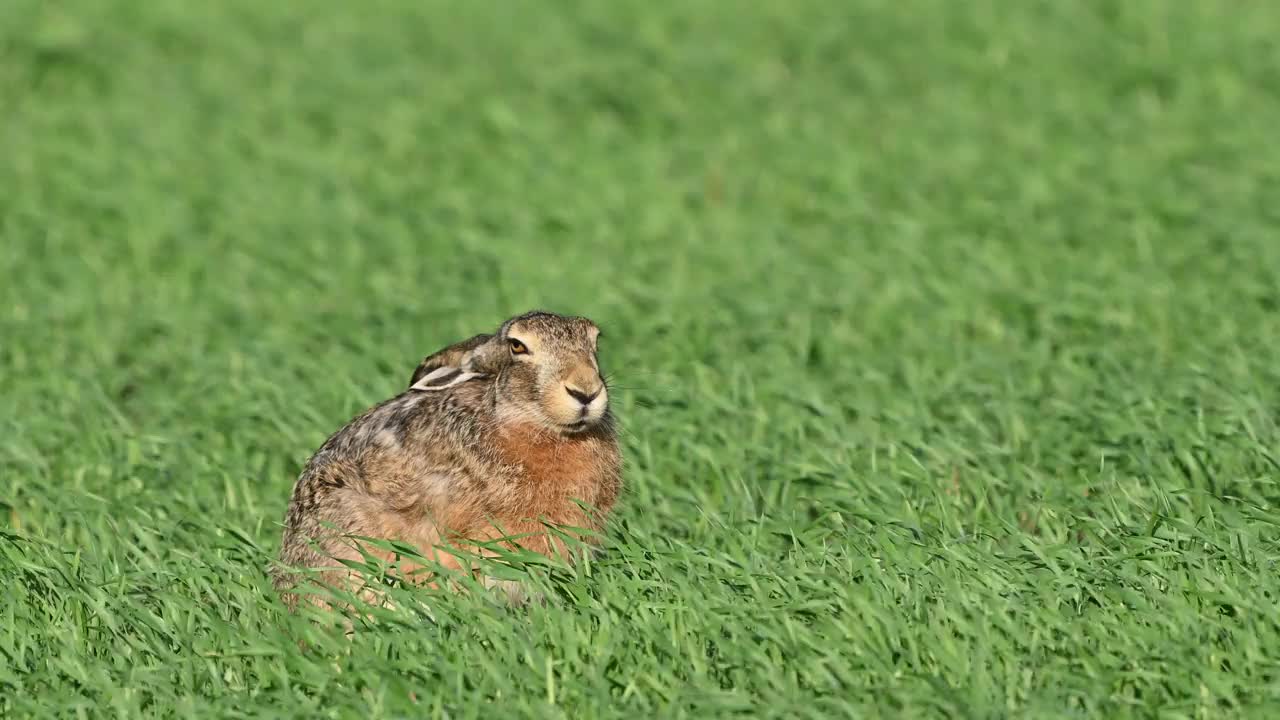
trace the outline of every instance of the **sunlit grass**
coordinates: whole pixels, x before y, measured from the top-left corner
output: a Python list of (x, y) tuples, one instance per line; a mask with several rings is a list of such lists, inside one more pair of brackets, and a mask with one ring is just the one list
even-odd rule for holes
[[(1280, 261), (1278, 10), (1264, 3), (1170, 2), (772, 3), (340, 3), (12, 0), (0, 6), (0, 716), (524, 717), (1184, 717), (1267, 716), (1280, 698), (1277, 544)], [(355, 413), (402, 388), (422, 355), (534, 307), (591, 315), (606, 329), (603, 363), (616, 379), (629, 482), (601, 557), (581, 568), (512, 563), (502, 571), (543, 591), (547, 603), (516, 610), (478, 592), (433, 595), (391, 587), (398, 610), (378, 610), (347, 639), (340, 624), (286, 614), (267, 581), (291, 484), (308, 454)]]

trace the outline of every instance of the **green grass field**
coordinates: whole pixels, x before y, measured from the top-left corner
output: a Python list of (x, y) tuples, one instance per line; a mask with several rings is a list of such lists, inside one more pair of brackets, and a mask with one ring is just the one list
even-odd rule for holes
[[(1280, 715), (1280, 117), (1280, 6), (1215, 0), (719, 2), (522, 3), (6, 0), (0, 14), (0, 717), (983, 717), (1212, 718)], [(421, 355), (534, 307), (591, 316), (607, 330), (603, 364), (616, 375), (615, 407), (624, 425), (628, 488), (601, 559), (587, 568), (512, 568), (553, 595), (547, 607), (515, 610), (473, 595), (433, 598), (434, 617), (388, 613), (353, 637), (284, 612), (266, 580), (290, 488), (307, 455), (356, 412), (400, 390)]]

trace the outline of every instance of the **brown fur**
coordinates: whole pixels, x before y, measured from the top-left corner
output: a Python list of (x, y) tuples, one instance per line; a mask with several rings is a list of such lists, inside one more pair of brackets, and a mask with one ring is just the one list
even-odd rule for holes
[[(377, 596), (376, 590), (352, 585), (357, 574), (333, 563), (333, 556), (360, 561), (360, 551), (322, 525), (331, 522), (343, 533), (404, 542), (444, 567), (461, 568), (461, 559), (438, 546), (507, 538), (502, 544), (572, 559), (562, 541), (542, 523), (602, 531), (622, 488), (621, 456), (595, 354), (596, 330), (590, 320), (532, 312), (507, 321), (496, 333), (472, 338), (426, 358), (412, 381), (443, 365), (465, 364), (476, 378), (442, 390), (408, 390), (366, 411), (328, 439), (314, 454), (296, 482), (286, 518), (281, 555), (282, 565), (303, 569), (326, 569), (318, 581), (359, 591), (369, 600)], [(368, 554), (393, 562), (415, 582), (434, 583), (420, 563), (365, 545)], [(290, 607), (296, 607), (298, 576), (284, 567), (274, 573), (275, 585)], [(509, 345), (517, 336), (530, 350), (517, 355)]]

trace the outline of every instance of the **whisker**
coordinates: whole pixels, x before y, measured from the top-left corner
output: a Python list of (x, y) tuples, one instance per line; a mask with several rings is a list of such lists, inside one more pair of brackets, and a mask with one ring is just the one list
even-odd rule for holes
[(630, 391), (666, 393), (676, 392), (675, 386), (647, 385), (640, 385), (626, 384), (617, 382), (615, 373), (610, 373), (603, 376), (606, 385), (611, 389), (620, 389), (626, 391)]

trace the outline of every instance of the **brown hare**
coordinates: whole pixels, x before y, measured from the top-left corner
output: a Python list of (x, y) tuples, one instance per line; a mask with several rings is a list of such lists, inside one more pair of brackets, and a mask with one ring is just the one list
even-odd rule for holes
[[(299, 570), (319, 571), (319, 581), (338, 587), (359, 577), (333, 558), (361, 561), (362, 555), (346, 535), (401, 541), (444, 567), (460, 568), (459, 559), (439, 545), (465, 546), (466, 540), (501, 541), (505, 546), (570, 557), (566, 544), (543, 522), (599, 532), (618, 497), (622, 483), (622, 462), (606, 385), (597, 360), (598, 327), (589, 319), (534, 311), (507, 320), (492, 334), (478, 335), (424, 358), (404, 392), (367, 410), (329, 438), (310, 459), (296, 481), (285, 519), (279, 569), (274, 572), (274, 584), (290, 609), (297, 609)], [(417, 565), (398, 560), (401, 572), (431, 583), (430, 574)], [(365, 543), (363, 552), (392, 562), (391, 554)], [(377, 591), (348, 584), (344, 587), (373, 600)], [(520, 600), (518, 588), (506, 587), (513, 599)], [(312, 595), (312, 602), (326, 608), (327, 603)]]

